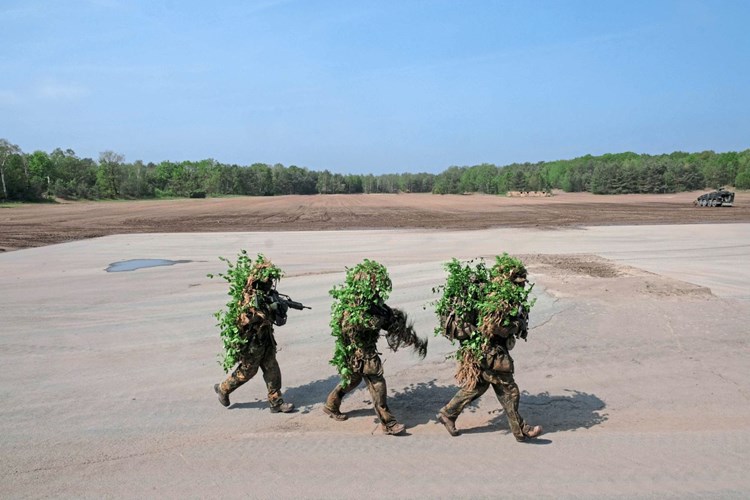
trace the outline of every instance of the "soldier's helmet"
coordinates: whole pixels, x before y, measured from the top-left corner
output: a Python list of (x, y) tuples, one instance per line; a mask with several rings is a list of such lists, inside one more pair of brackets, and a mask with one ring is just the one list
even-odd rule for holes
[(258, 254), (248, 277), (247, 283), (247, 287), (253, 289), (259, 289), (263, 291), (267, 291), (271, 290), (279, 279), (283, 276), (283, 272), (262, 254)]
[(386, 301), (392, 289), (392, 282), (384, 265), (372, 260), (366, 259), (347, 271), (346, 286), (356, 295), (361, 299), (368, 300), (375, 302), (382, 302)]
[(510, 256), (506, 252), (501, 256), (496, 256), (496, 261), (491, 271), (492, 281), (498, 282), (507, 280), (521, 286), (525, 284), (527, 280), (527, 271), (521, 260)]

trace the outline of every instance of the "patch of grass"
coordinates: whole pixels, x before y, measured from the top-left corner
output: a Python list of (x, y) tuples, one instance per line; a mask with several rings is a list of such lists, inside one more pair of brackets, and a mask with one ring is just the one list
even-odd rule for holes
[(27, 201), (14, 201), (8, 200), (0, 202), (0, 208), (15, 208), (25, 206), (37, 205), (42, 204), (57, 204), (58, 202), (53, 199), (39, 199), (41, 200)]

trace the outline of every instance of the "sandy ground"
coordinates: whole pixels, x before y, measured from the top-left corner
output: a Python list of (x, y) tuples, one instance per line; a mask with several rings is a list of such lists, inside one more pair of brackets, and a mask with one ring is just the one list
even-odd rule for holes
[[(297, 231), (118, 235), (0, 253), (0, 496), (5, 498), (204, 497), (257, 498), (458, 498), (539, 497), (562, 498), (747, 498), (750, 494), (750, 371), (747, 326), (750, 322), (750, 223), (574, 226), (550, 230), (531, 227), (452, 230)], [(435, 325), (431, 288), (444, 280), (441, 264), (450, 258), (489, 257), (504, 250), (523, 257), (536, 284), (529, 339), (514, 348), (523, 417), (547, 431), (534, 443), (515, 443), (495, 396), (488, 393), (458, 419), (459, 437), (451, 438), (433, 415), (456, 392), (450, 342), (430, 334)], [(389, 303), (406, 309), (420, 334), (431, 337), (428, 356), (421, 362), (405, 350), (393, 354), (381, 340), (391, 410), (409, 427), (406, 437), (381, 435), (364, 387), (354, 392), (343, 403), (351, 419), (336, 423), (321, 412), (322, 402), (337, 380), (327, 361), (333, 348), (328, 326), (331, 286), (344, 278), (344, 268), (366, 257), (377, 259), (390, 269), (395, 288)], [(240, 248), (268, 254), (288, 273), (278, 288), (314, 308), (291, 312), (288, 324), (277, 330), (285, 395), (300, 408), (293, 414), (270, 414), (264, 401), (264, 385), (260, 376), (233, 393), (229, 410), (218, 404), (211, 387), (224, 376), (215, 358), (221, 346), (211, 313), (226, 301), (225, 283), (205, 276), (224, 270), (218, 256), (233, 257)], [(189, 262), (114, 274), (104, 271), (110, 264), (130, 259), (167, 259)]]

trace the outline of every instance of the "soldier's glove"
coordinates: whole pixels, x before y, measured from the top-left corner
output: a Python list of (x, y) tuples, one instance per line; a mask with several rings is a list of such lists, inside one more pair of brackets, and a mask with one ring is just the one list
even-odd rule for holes
[(269, 309), (272, 313), (273, 321), (276, 326), (282, 326), (286, 323), (287, 319), (287, 313), (288, 309), (286, 305), (280, 302), (273, 302), (269, 305)]

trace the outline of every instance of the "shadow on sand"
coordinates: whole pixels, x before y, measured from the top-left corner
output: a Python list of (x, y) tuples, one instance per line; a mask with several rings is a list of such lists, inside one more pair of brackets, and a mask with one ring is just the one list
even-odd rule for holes
[[(267, 401), (263, 400), (255, 399), (254, 401), (248, 402), (232, 403), (228, 408), (229, 410), (240, 409), (267, 409), (269, 406)], [(234, 394), (230, 395), (230, 401), (235, 398), (231, 397), (236, 395)]]
[(525, 419), (533, 423), (539, 422), (544, 426), (545, 434), (564, 431), (574, 431), (578, 429), (587, 429), (600, 424), (608, 419), (608, 414), (604, 413), (605, 403), (597, 396), (579, 391), (567, 389), (568, 394), (558, 395), (551, 395), (547, 392), (532, 395), (524, 391), (521, 396), (519, 410)]
[[(608, 420), (607, 414), (602, 412), (606, 405), (601, 399), (594, 395), (574, 390), (567, 390), (567, 394), (551, 396), (548, 392), (532, 395), (524, 391), (521, 395), (519, 410), (524, 419), (532, 425), (541, 424), (544, 428), (545, 434), (589, 428)], [(434, 380), (425, 383), (413, 384), (398, 391), (388, 399), (389, 405), (397, 416), (409, 427), (436, 421), (435, 414), (459, 391), (457, 386), (438, 386)], [(492, 411), (493, 416), (486, 426), (460, 430), (463, 434), (475, 433), (492, 432), (499, 430), (509, 431), (507, 420), (491, 388), (481, 399), (492, 398), (497, 404), (497, 409)], [(465, 407), (464, 413), (478, 411), (474, 404)]]
[(330, 391), (336, 386), (339, 381), (339, 375), (334, 375), (325, 379), (321, 379), (295, 387), (285, 388), (284, 395), (285, 400), (294, 403), (299, 409), (301, 413), (309, 413), (314, 405), (325, 403), (327, 397)]
[[(301, 413), (309, 413), (313, 405), (320, 403), (324, 403), (329, 392), (335, 387), (339, 380), (339, 376), (332, 376), (325, 379), (317, 380), (300, 386), (287, 388), (283, 390), (283, 396), (285, 401), (293, 403)], [(256, 398), (254, 401), (237, 403), (232, 404), (228, 409), (263, 409), (268, 407), (267, 401)], [(232, 394), (235, 398), (240, 397), (236, 392)], [(262, 391), (266, 388), (262, 385), (258, 390)], [(262, 378), (259, 382), (263, 383)]]
[[(325, 403), (329, 393), (335, 388), (340, 379), (338, 375), (334, 375), (325, 379), (318, 380), (299, 386), (286, 389), (284, 393), (284, 399), (295, 404), (303, 414), (310, 413), (315, 405), (321, 406)], [(346, 396), (343, 401), (341, 411), (345, 413), (350, 418), (368, 416), (372, 417), (376, 422), (376, 414), (372, 405), (365, 383), (361, 382), (357, 388)], [(359, 402), (363, 402), (371, 406), (367, 408), (347, 409), (352, 403), (356, 404)]]
[[(436, 421), (435, 416), (441, 407), (445, 405), (455, 394), (458, 390), (458, 386), (437, 386), (434, 379), (428, 382), (412, 384), (400, 390), (396, 390), (394, 394), (388, 396), (388, 405), (399, 420), (408, 427), (412, 427), (432, 421)], [(466, 411), (475, 411), (475, 408), (467, 408)]]

